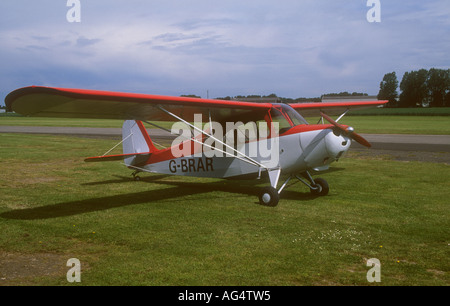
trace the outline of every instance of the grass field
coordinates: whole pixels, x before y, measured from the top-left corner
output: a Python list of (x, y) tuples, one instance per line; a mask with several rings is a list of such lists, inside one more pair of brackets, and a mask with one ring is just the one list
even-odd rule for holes
[[(352, 126), (359, 133), (382, 134), (413, 134), (436, 135), (450, 135), (450, 116), (346, 116), (338, 122), (340, 123)], [(317, 123), (319, 118), (308, 118), (308, 123)]]
[(38, 117), (4, 116), (0, 116), (0, 125), (7, 126), (42, 126), (65, 127), (90, 127), (113, 128), (121, 128), (124, 120), (94, 119), (65, 118), (46, 118)]
[[(296, 184), (284, 190), (279, 205), (274, 208), (257, 205), (257, 191), (264, 183), (165, 176), (154, 174), (143, 175), (140, 182), (132, 182), (129, 170), (118, 162), (93, 164), (83, 162), (84, 157), (97, 155), (113, 145), (115, 141), (83, 138), (36, 135), (0, 134), (1, 197), (0, 206), (0, 285), (73, 285), (66, 280), (68, 258), (79, 258), (82, 270), (80, 285), (449, 285), (449, 228), (450, 168), (444, 164), (419, 162), (402, 162), (379, 158), (375, 160), (361, 157), (354, 153), (335, 164), (333, 170), (320, 176), (328, 180), (331, 189), (328, 196), (315, 198), (304, 185)], [(366, 264), (370, 257), (381, 261), (381, 283), (367, 283), (366, 274), (370, 268)]]
[(450, 116), (450, 107), (440, 107), (436, 108), (371, 108), (359, 110), (354, 110), (348, 113), (349, 116), (354, 116), (352, 115), (359, 116), (393, 116)]
[[(346, 116), (339, 123), (353, 126), (358, 133), (402, 134), (423, 134), (450, 135), (450, 116)], [(123, 121), (119, 120), (77, 119), (51, 118), (10, 117), (0, 117), (0, 125), (7, 126), (52, 126), (56, 127), (60, 126), (73, 127), (95, 127), (118, 128), (122, 127)], [(173, 123), (171, 122), (159, 123), (166, 128), (170, 129)], [(319, 118), (307, 118), (309, 123), (317, 123)]]

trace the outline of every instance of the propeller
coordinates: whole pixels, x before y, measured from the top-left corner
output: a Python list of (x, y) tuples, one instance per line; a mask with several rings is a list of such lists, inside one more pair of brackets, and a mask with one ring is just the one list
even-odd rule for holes
[(338, 129), (345, 135), (351, 138), (362, 145), (367, 147), (370, 148), (371, 144), (359, 134), (355, 133), (353, 127), (344, 127), (346, 126), (340, 124), (335, 121), (330, 117), (322, 112), (321, 111), (321, 116), (336, 127)]

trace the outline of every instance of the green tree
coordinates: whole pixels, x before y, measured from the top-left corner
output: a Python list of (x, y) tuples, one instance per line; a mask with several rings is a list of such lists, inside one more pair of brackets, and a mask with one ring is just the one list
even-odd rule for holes
[(382, 82), (380, 84), (380, 89), (378, 95), (378, 99), (381, 100), (390, 100), (386, 107), (396, 107), (398, 103), (397, 101), (398, 95), (397, 89), (398, 87), (398, 82), (397, 77), (395, 72), (391, 72), (393, 73), (388, 73), (384, 75)]
[(428, 74), (428, 71), (424, 69), (421, 69), (417, 71), (405, 72), (405, 73), (400, 84), (400, 89), (402, 92), (400, 95), (400, 100), (399, 107), (422, 107), (427, 103), (428, 92), (426, 83)]
[(445, 102), (446, 96), (450, 90), (450, 69), (447, 70), (431, 68), (428, 73), (427, 84), (427, 88), (429, 92), (429, 96), (430, 102), (429, 107), (441, 107), (445, 106)]
[(192, 94), (188, 94), (190, 95), (181, 95), (181, 97), (196, 98), (200, 98), (202, 97)]
[(449, 107), (450, 107), (450, 91), (445, 95), (444, 102), (444, 106)]

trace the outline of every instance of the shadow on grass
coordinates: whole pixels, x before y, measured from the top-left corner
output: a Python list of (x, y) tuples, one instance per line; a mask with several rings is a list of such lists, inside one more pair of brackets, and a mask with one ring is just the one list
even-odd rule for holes
[[(259, 204), (258, 199), (258, 193), (261, 187), (257, 186), (255, 182), (220, 180), (213, 182), (202, 183), (164, 180), (167, 176), (165, 175), (159, 175), (143, 178), (139, 183), (144, 183), (159, 184), (170, 188), (164, 188), (134, 193), (123, 194), (75, 201), (64, 202), (35, 208), (14, 210), (1, 213), (0, 217), (8, 219), (25, 220), (33, 220), (63, 217), (127, 206), (166, 200), (182, 201), (184, 197), (199, 194), (208, 194), (219, 191), (236, 194), (239, 196), (249, 196), (248, 204)], [(284, 190), (281, 195), (280, 202), (281, 204), (283, 199), (292, 200), (312, 200), (318, 197), (308, 192), (301, 192), (290, 190)], [(118, 179), (86, 183), (82, 185), (98, 185), (130, 182), (130, 177), (124, 177), (116, 176)]]

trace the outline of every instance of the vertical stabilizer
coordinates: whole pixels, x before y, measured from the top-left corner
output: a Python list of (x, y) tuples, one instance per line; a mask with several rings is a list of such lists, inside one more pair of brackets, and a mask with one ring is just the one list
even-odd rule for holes
[[(157, 150), (150, 138), (149, 134), (141, 121), (129, 120), (124, 122), (122, 129), (123, 149), (123, 154), (149, 153), (153, 153)], [(124, 159), (125, 165), (135, 165), (136, 163), (135, 157), (129, 157)]]

